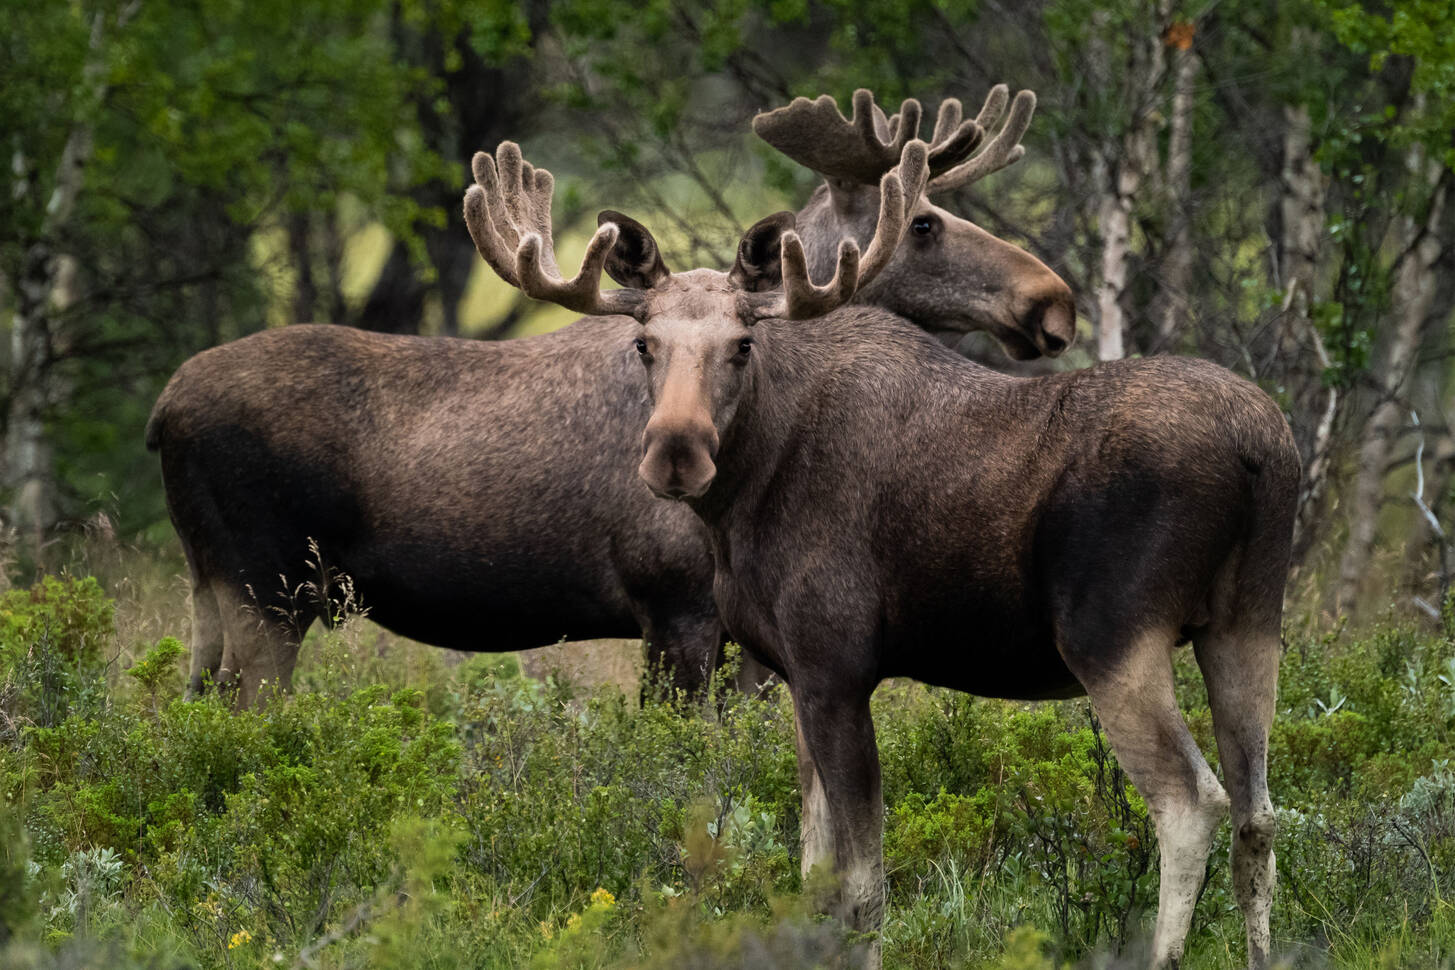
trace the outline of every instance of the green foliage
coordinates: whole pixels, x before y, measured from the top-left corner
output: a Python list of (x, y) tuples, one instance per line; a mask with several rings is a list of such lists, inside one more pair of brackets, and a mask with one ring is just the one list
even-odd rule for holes
[(470, 965), (455, 940), (442, 937), (437, 928), (450, 919), (457, 903), (443, 887), (455, 862), (463, 834), (447, 820), (402, 815), (392, 824), (388, 840), (400, 873), (377, 892), (374, 908), (383, 912), (372, 922), (364, 963), (374, 970), (449, 970)]
[(1283, 665), (1279, 707), (1270, 754), (1270, 775), (1276, 802), (1280, 803), (1279, 865), (1286, 932), (1297, 939), (1319, 934), (1357, 953), (1371, 938), (1388, 941), (1387, 927), (1400, 927), (1403, 952), (1438, 953), (1444, 936), (1436, 924), (1453, 889), (1447, 860), (1455, 849), (1450, 761), (1455, 749), (1455, 690), (1440, 675), (1455, 654), (1451, 639), (1393, 626), (1352, 641), (1298, 642), (1290, 650)]
[[(787, 848), (797, 821), (796, 770), (791, 739), (791, 714), (781, 700), (770, 705), (725, 696), (718, 716), (710, 722), (684, 717), (673, 703), (652, 703), (635, 712), (615, 693), (595, 696), (581, 709), (557, 691), (534, 682), (512, 680), (473, 695), (461, 715), (465, 733), (467, 770), (460, 804), (470, 836), (464, 855), (471, 866), (542, 919), (598, 886), (620, 896), (645, 874), (656, 885), (682, 886), (692, 880), (679, 843), (691, 843), (694, 826), (688, 808), (703, 799), (710, 805), (711, 835), (730, 855), (712, 881), (713, 904), (724, 910), (759, 904), (773, 891), (792, 885), (797, 875)], [(709, 826), (699, 819), (695, 832), (705, 833)]]
[(103, 652), (114, 632), (114, 607), (95, 579), (46, 576), (34, 586), (26, 590), (15, 589), (0, 595), (0, 649), (9, 663), (28, 650), (42, 637), (47, 638), (51, 648), (69, 662), (92, 667), (102, 662)]
[(35, 881), (29, 867), (28, 839), (18, 812), (6, 804), (0, 802), (0, 951), (14, 937), (29, 929), (37, 910)]
[(1404, 118), (1393, 104), (1387, 109), (1386, 119), (1399, 122), (1393, 134), (1401, 142), (1421, 141), (1438, 154), (1447, 168), (1455, 169), (1455, 148), (1450, 145), (1449, 132), (1455, 128), (1455, 8), (1442, 0), (1397, 0), (1379, 5), (1325, 2), (1320, 5), (1339, 41), (1355, 51), (1367, 54), (1372, 72), (1384, 71), (1392, 58), (1410, 61), (1409, 88), (1417, 102)]
[[(127, 536), (164, 517), (155, 463), (140, 446), (146, 416), (167, 375), (191, 352), (265, 325), (272, 271), (254, 258), (258, 238), (294, 213), (334, 212), (345, 198), (424, 257), (420, 227), (444, 220), (443, 210), (419, 203), (408, 191), (422, 181), (459, 175), (425, 144), (411, 118), (415, 102), (435, 94), (438, 83), (399, 57), (388, 29), (391, 6), (378, 0), (328, 0), (302, 8), (276, 1), (204, 0), (198, 3), (10, 3), (0, 9), (0, 116), (5, 117), (6, 190), (0, 196), (0, 314), (7, 322), (39, 271), (26, 262), (46, 253), (67, 255), (79, 271), (64, 306), (47, 309), (44, 324), (58, 350), (40, 372), (5, 367), (5, 394), (33, 381), (57, 406), (46, 417), (65, 512), (108, 510)], [(82, 150), (79, 189), (69, 215), (54, 205), (67, 147)]]
[(24, 723), (47, 727), (59, 723), (71, 712), (99, 703), (115, 630), (115, 607), (94, 578), (46, 577), (28, 590), (13, 589), (0, 596), (0, 713), (4, 713), (4, 727), (0, 727), (0, 740)]
[[(1138, 915), (1155, 901), (1155, 880), (1151, 873), (1153, 833), (1145, 808), (1109, 754), (1098, 726), (1081, 712), (1049, 706), (1031, 709), (947, 693), (909, 722), (899, 722), (880, 737), (890, 809), (886, 830), (886, 859), (892, 887), (910, 910), (903, 933), (921, 940), (940, 964), (961, 960), (995, 941), (1026, 917), (1058, 928), (1063, 946), (1089, 949), (1098, 940), (1124, 944), (1139, 932)], [(1008, 912), (972, 906), (959, 896), (959, 883), (983, 881), (997, 871), (1040, 905)], [(926, 913), (919, 903), (928, 884), (945, 888), (935, 911)], [(925, 767), (950, 768), (952, 773), (925, 779)], [(941, 787), (934, 797), (926, 798), (926, 780)], [(896, 801), (890, 792), (902, 786), (908, 790)]]
[[(791, 712), (783, 693), (751, 699), (720, 688), (703, 708), (671, 700), (636, 705), (612, 690), (586, 696), (526, 678), (500, 657), (426, 663), (385, 640), (351, 631), (352, 620), (313, 647), (302, 689), (260, 711), (233, 713), (216, 700), (176, 701), (175, 648), (163, 638), (134, 669), (168, 671), (157, 681), (135, 678), (153, 703), (109, 702), (120, 685), (96, 680), (98, 702), (12, 734), (0, 747), (0, 964), (54, 970), (88, 965), (238, 967), (518, 968), (792, 967), (841, 965), (862, 943), (812, 912), (823, 887), (803, 885), (798, 874), (798, 801)], [(1155, 840), (1144, 806), (1119, 770), (1084, 702), (1020, 705), (893, 683), (874, 697), (886, 800), (885, 851), (889, 904), (882, 943), (887, 968), (1048, 967), (1144, 946), (1157, 889)], [(1391, 626), (1364, 635), (1295, 640), (1284, 661), (1270, 765), (1279, 822), (1275, 936), (1279, 949), (1316, 945), (1330, 966), (1437, 965), (1455, 941), (1455, 773), (1455, 644), (1445, 635)], [(69, 652), (101, 658), (117, 652), (107, 599), (88, 581), (48, 582), (5, 599), (49, 619)], [(1184, 966), (1221, 967), (1240, 958), (1241, 921), (1228, 881), (1226, 827), (1218, 833)], [(1212, 756), (1208, 713), (1190, 655), (1178, 655), (1178, 692), (1194, 732)], [(423, 675), (436, 682), (428, 694), (412, 686)]]
[(191, 906), (207, 887), (224, 904), (251, 897), (262, 900), (263, 911), (255, 921), (232, 921), (230, 904), (211, 923), (220, 936), (243, 929), (293, 947), (312, 938), (325, 923), (368, 899), (359, 892), (378, 883), (389, 873), (394, 859), (389, 843), (377, 837), (403, 814), (437, 817), (453, 795), (458, 754), (449, 726), (433, 720), (419, 708), (419, 695), (377, 685), (339, 702), (305, 694), (266, 716), (264, 762), (238, 780), (237, 790), (227, 793), (224, 812), (214, 818), (198, 817), (182, 832), (174, 850), (163, 853), (157, 864), (175, 871), (171, 891), (177, 906)]
[(126, 671), (127, 675), (137, 680), (147, 691), (155, 708), (159, 694), (163, 689), (180, 681), (180, 670), (176, 661), (187, 652), (181, 641), (173, 637), (163, 637), (139, 660)]

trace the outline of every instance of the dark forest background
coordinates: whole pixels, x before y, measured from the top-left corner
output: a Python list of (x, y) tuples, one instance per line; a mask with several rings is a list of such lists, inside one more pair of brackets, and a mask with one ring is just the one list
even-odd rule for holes
[[(0, 351), (5, 523), (17, 570), (31, 569), (88, 529), (173, 555), (156, 462), (141, 446), (145, 416), (169, 374), (189, 354), (264, 327), (309, 320), (398, 332), (508, 338), (556, 326), (566, 315), (532, 305), (491, 278), (474, 251), (458, 211), (471, 153), (510, 137), (562, 177), (557, 232), (569, 241), (600, 207), (626, 208), (654, 226), (675, 265), (724, 265), (741, 228), (770, 210), (803, 202), (816, 180), (752, 138), (750, 116), (799, 96), (871, 87), (883, 104), (958, 96), (973, 110), (995, 82), (1036, 91), (1040, 103), (1023, 160), (950, 206), (1038, 254), (1076, 289), (1082, 338), (1061, 367), (1127, 355), (1178, 352), (1210, 357), (1256, 380), (1285, 406), (1307, 468), (1293, 591), (1315, 609), (1437, 608), (1449, 586), (1454, 439), (1449, 418), (1455, 267), (1455, 10), (1444, 0), (1349, 3), (1318, 0), (1033, 0), (855, 0), (327, 0), (301, 5), (281, 0), (74, 2), (0, 6), (0, 319), (10, 332)], [(973, 338), (964, 349), (1000, 366), (1000, 352)]]

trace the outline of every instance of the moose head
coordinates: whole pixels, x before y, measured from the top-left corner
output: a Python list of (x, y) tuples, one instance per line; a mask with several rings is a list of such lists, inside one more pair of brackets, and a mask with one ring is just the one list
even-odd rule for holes
[[(824, 315), (843, 305), (891, 263), (928, 175), (928, 145), (911, 139), (900, 148), (900, 161), (880, 178), (876, 227), (864, 254), (852, 238), (840, 242), (832, 278), (822, 286), (813, 282), (793, 213), (781, 212), (756, 222), (741, 238), (733, 267), (728, 272), (700, 269), (679, 273), (669, 272), (648, 229), (614, 210), (601, 213), (577, 275), (565, 281), (554, 257), (551, 228), (552, 175), (526, 162), (514, 142), (501, 143), (495, 157), (477, 152), (472, 166), (476, 181), (464, 198), (465, 221), (480, 254), (500, 277), (529, 295), (589, 315), (632, 315), (642, 326), (633, 345), (647, 371), (654, 409), (643, 435), (642, 477), (657, 496), (678, 499), (702, 496), (715, 477), (720, 430), (728, 426), (753, 374), (753, 326), (767, 318), (802, 320)], [(602, 291), (599, 280), (603, 271), (623, 288)]]
[[(964, 118), (961, 103), (951, 97), (940, 104), (928, 149), (929, 178), (922, 194), (912, 200), (907, 238), (873, 285), (860, 286), (858, 302), (872, 303), (902, 315), (927, 330), (960, 333), (978, 329), (991, 332), (1014, 359), (1059, 355), (1076, 337), (1073, 293), (1062, 279), (1032, 255), (929, 201), (965, 187), (1020, 160), (1026, 150), (1020, 143), (1037, 105), (1034, 93), (1022, 90), (1012, 100), (1005, 85), (996, 85), (973, 120)], [(864, 239), (873, 231), (881, 176), (898, 163), (903, 147), (919, 134), (923, 112), (920, 102), (909, 98), (888, 118), (867, 89), (854, 93), (852, 119), (845, 119), (830, 95), (801, 99), (753, 118), (754, 132), (785, 155), (824, 176), (825, 182), (799, 216), (799, 230), (810, 243), (810, 267), (817, 275), (828, 272), (834, 244), (841, 238)]]

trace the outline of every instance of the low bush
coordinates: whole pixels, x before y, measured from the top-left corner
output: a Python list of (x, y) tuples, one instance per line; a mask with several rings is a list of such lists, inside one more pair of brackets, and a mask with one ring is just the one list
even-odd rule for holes
[[(93, 580), (51, 579), (0, 598), (0, 965), (51, 970), (74, 967), (595, 968), (839, 966), (861, 947), (882, 944), (886, 968), (1045, 967), (1141, 954), (1157, 899), (1156, 838), (1146, 814), (1085, 701), (1020, 705), (894, 682), (873, 702), (883, 763), (888, 913), (882, 941), (855, 940), (811, 911), (822, 890), (799, 879), (797, 782), (791, 708), (782, 691), (751, 699), (721, 688), (700, 706), (647, 690), (644, 705), (611, 689), (590, 693), (523, 677), (510, 657), (456, 655), (406, 644), (353, 622), (309, 639), (295, 692), (259, 711), (233, 713), (214, 698), (180, 701), (183, 642), (166, 637), (121, 648), (109, 602)], [(1276, 945), (1299, 965), (1451, 967), (1455, 941), (1455, 647), (1446, 634), (1389, 626), (1292, 642), (1284, 661), (1271, 758), (1272, 791), (1279, 810)], [(1233, 967), (1241, 962), (1242, 923), (1227, 880), (1227, 826), (1218, 833), (1184, 966)], [(1206, 699), (1186, 651), (1177, 656), (1178, 689), (1194, 732), (1215, 764)]]

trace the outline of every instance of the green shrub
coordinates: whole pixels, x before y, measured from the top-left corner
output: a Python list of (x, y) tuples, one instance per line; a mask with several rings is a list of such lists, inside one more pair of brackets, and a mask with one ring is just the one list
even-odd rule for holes
[(18, 813), (0, 802), (0, 951), (12, 937), (25, 933), (36, 914), (37, 892), (29, 858), (29, 841)]
[[(782, 690), (754, 699), (719, 689), (703, 704), (589, 694), (522, 677), (510, 657), (457, 658), (351, 623), (317, 637), (294, 692), (259, 711), (234, 713), (217, 699), (178, 701), (179, 644), (162, 636), (119, 683), (107, 683), (107, 659), (121, 653), (101, 589), (89, 581), (51, 580), (6, 598), (2, 710), (23, 710), (0, 742), (0, 965), (52, 970), (94, 966), (493, 968), (839, 966), (863, 943), (810, 912), (818, 889), (802, 887), (798, 874), (798, 791), (791, 708)], [(1155, 840), (1142, 801), (1128, 785), (1085, 701), (1016, 705), (896, 682), (873, 699), (883, 767), (888, 905), (882, 943), (888, 970), (1125, 964), (1139, 960), (1157, 888)], [(1445, 635), (1391, 626), (1294, 642), (1284, 659), (1269, 771), (1280, 820), (1275, 932), (1278, 947), (1300, 947), (1300, 965), (1446, 967), (1455, 942), (1455, 781), (1455, 644)], [(1227, 879), (1228, 828), (1219, 829), (1183, 966), (1224, 968), (1241, 962), (1242, 924)], [(1194, 735), (1213, 756), (1210, 713), (1190, 651), (1176, 654), (1177, 688)]]
[(125, 672), (137, 681), (148, 693), (153, 711), (157, 709), (162, 693), (175, 693), (174, 688), (180, 683), (181, 673), (177, 660), (187, 652), (181, 642), (173, 637), (163, 637), (139, 660)]
[(599, 692), (583, 706), (551, 687), (512, 679), (473, 694), (462, 715), (466, 740), (466, 768), (460, 807), (470, 836), (465, 848), (466, 863), (539, 917), (573, 909), (598, 886), (621, 896), (645, 874), (653, 884), (682, 885), (685, 874), (680, 846), (689, 828), (688, 807), (705, 800), (722, 835), (740, 849), (729, 878), (716, 884), (721, 907), (763, 905), (765, 893), (794, 884), (797, 868), (787, 846), (796, 844), (798, 801), (790, 713), (784, 700), (723, 699), (712, 719), (685, 713), (674, 704), (651, 702), (637, 711), (618, 692)]
[(237, 790), (226, 795), (224, 812), (206, 819), (197, 818), (160, 862), (172, 873), (170, 895), (179, 908), (194, 908), (206, 888), (227, 904), (244, 903), (257, 914), (252, 920), (224, 921), (224, 928), (294, 946), (307, 942), (348, 907), (358, 905), (392, 868), (395, 859), (383, 834), (401, 816), (439, 817), (454, 796), (459, 754), (450, 725), (434, 720), (420, 709), (421, 697), (414, 692), (389, 693), (383, 686), (362, 690), (341, 701), (305, 694), (271, 706), (264, 715), (264, 762), (240, 778)]
[(13, 741), (20, 725), (35, 724), (45, 727), (56, 725), (72, 711), (90, 710), (104, 701), (106, 669), (114, 648), (115, 607), (94, 578), (46, 577), (29, 589), (12, 589), (0, 595), (0, 716), (0, 742)]

